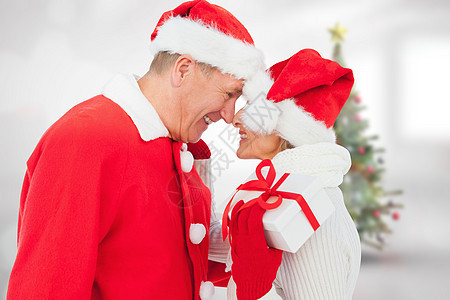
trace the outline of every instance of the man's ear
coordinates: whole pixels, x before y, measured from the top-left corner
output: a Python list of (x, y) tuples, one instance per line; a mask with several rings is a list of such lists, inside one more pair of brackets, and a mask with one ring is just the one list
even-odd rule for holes
[(193, 73), (196, 63), (196, 61), (189, 55), (180, 55), (174, 64), (172, 68), (171, 76), (172, 80), (172, 83), (177, 87), (181, 86), (183, 82), (189, 75)]

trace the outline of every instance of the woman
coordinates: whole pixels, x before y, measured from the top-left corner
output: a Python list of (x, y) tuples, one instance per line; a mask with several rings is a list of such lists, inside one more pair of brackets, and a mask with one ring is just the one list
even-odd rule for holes
[[(351, 299), (355, 286), (360, 266), (360, 240), (355, 226), (344, 204), (342, 193), (338, 187), (342, 183), (344, 174), (349, 170), (351, 163), (348, 151), (335, 143), (335, 137), (332, 127), (351, 90), (353, 83), (352, 70), (340, 67), (337, 63), (324, 59), (314, 50), (306, 49), (297, 53), (290, 58), (271, 67), (268, 72), (274, 81), (267, 94), (267, 99), (253, 101), (236, 114), (232, 124), (239, 129), (241, 138), (237, 156), (242, 159), (271, 159), (277, 173), (296, 173), (313, 176), (319, 176), (322, 180), (327, 194), (336, 208), (335, 212), (322, 224), (308, 241), (295, 254), (274, 249), (268, 249), (263, 236), (262, 221), (263, 209), (257, 205), (241, 210), (242, 202), (238, 202), (233, 209), (230, 224), (232, 267), (232, 278), (228, 286), (228, 299), (244, 299), (258, 299), (272, 289), (272, 282), (277, 294), (283, 299)], [(273, 289), (264, 298), (271, 298), (274, 293)]]

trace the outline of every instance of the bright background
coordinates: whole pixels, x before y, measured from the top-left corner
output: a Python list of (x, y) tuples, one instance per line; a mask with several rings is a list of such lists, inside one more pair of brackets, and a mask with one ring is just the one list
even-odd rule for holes
[[(354, 299), (450, 299), (450, 223), (448, 219), (450, 208), (450, 120), (448, 116), (450, 97), (448, 92), (450, 63), (450, 2), (444, 0), (312, 1), (260, 1), (215, 1), (235, 14), (251, 32), (257, 46), (265, 52), (268, 65), (287, 58), (302, 48), (314, 48), (327, 58), (332, 56), (332, 44), (327, 29), (339, 22), (349, 30), (342, 48), (347, 65), (354, 70), (357, 88), (367, 108), (361, 116), (370, 120), (370, 132), (382, 136), (376, 144), (386, 149), (384, 185), (387, 189), (404, 189), (404, 194), (395, 200), (405, 204), (399, 221), (392, 224), (394, 230), (384, 250), (380, 252), (364, 247), (362, 267)], [(19, 197), (26, 161), (43, 132), (70, 107), (100, 92), (103, 84), (116, 72), (144, 74), (151, 60), (147, 47), (150, 35), (161, 13), (178, 5), (179, 1), (106, 0), (0, 0), (0, 289), (0, 298), (4, 296), (16, 249), (16, 232)], [(223, 170), (215, 170), (216, 199), (219, 209), (232, 190), (247, 177), (257, 161), (238, 161), (233, 153), (234, 145), (231, 131), (221, 122), (212, 126), (205, 135), (206, 142), (224, 152), (216, 152)]]

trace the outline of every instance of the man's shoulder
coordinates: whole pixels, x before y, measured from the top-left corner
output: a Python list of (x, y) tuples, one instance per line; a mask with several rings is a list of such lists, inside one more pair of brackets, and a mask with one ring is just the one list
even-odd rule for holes
[(57, 133), (68, 134), (76, 134), (102, 136), (107, 136), (111, 134), (117, 138), (123, 135), (127, 136), (132, 129), (132, 123), (125, 112), (115, 103), (102, 95), (99, 95), (80, 103), (72, 108), (51, 126), (49, 130)]
[(44, 134), (35, 150), (39, 155), (42, 151), (49, 152), (72, 152), (71, 147), (80, 151), (92, 153), (92, 158), (106, 155), (114, 157), (118, 155), (123, 156), (124, 153), (129, 153), (130, 149), (134, 149), (135, 152), (144, 151), (149, 155), (152, 153), (158, 153), (170, 150), (170, 140), (166, 137), (161, 137), (144, 142), (141, 137), (138, 130), (130, 117), (118, 104), (102, 95), (99, 95), (80, 103), (72, 108), (51, 126)]
[(98, 95), (77, 105), (72, 108), (59, 119), (46, 131), (41, 140), (42, 144), (59, 144), (60, 146), (69, 145), (77, 146), (84, 145), (88, 147), (107, 147), (128, 144), (128, 140), (133, 137), (133, 134), (137, 135), (136, 130), (133, 130), (133, 124), (124, 111), (115, 103), (102, 95)]
[(109, 127), (113, 126), (118, 127), (123, 127), (125, 122), (129, 121), (128, 115), (126, 113), (118, 104), (102, 95), (98, 95), (78, 104), (68, 111), (62, 118), (64, 123), (68, 121), (79, 122), (86, 125), (101, 125)]

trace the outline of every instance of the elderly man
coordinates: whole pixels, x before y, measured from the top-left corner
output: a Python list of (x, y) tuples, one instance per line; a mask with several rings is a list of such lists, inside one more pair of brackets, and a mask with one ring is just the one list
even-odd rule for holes
[[(7, 298), (15, 299), (208, 299), (213, 293), (213, 285), (207, 281), (211, 195), (193, 166), (194, 157), (187, 149), (186, 143), (198, 142), (208, 125), (221, 119), (228, 123), (232, 122), (235, 102), (242, 92), (251, 98), (258, 94), (256, 82), (264, 77), (261, 53), (255, 48), (251, 37), (243, 25), (225, 9), (204, 1), (189, 1), (162, 15), (151, 37), (151, 46), (155, 56), (149, 71), (137, 81), (133, 76), (117, 75), (105, 86), (103, 93), (74, 107), (47, 130), (29, 159), (20, 202), (18, 244), (18, 252), (10, 278)], [(209, 156), (207, 147), (200, 158)]]

